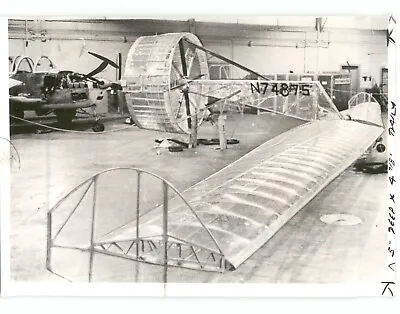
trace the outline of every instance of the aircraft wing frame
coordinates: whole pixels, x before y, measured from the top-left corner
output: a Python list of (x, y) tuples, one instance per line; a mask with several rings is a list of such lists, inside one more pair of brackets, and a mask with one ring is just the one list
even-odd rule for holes
[[(59, 243), (57, 237), (63, 232), (49, 232), (48, 245), (49, 269), (51, 269), (51, 251), (53, 247), (64, 248), (73, 248), (94, 254), (103, 254), (151, 264), (221, 272), (237, 268), (264, 244), (316, 195), (355, 161), (374, 141), (383, 132), (383, 128), (348, 120), (319, 120), (306, 123), (284, 133), (261, 145), (238, 160), (171, 199), (164, 198), (163, 204), (141, 215), (139, 222), (135, 219), (107, 232), (95, 236), (79, 244)], [(102, 204), (95, 201), (94, 191), (85, 196), (93, 199), (93, 211)], [(94, 186), (101, 175), (96, 175), (92, 177)], [(51, 215), (56, 215), (56, 209), (51, 209)], [(97, 226), (92, 221), (92, 231)], [(97, 195), (103, 191), (94, 189)]]

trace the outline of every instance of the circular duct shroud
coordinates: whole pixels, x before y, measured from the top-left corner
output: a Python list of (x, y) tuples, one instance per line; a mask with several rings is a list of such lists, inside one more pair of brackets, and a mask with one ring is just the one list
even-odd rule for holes
[(205, 96), (207, 87), (200, 84), (190, 84), (194, 81), (209, 79), (209, 73), (206, 53), (190, 45), (185, 39), (202, 46), (200, 40), (192, 33), (171, 33), (160, 35), (139, 37), (132, 46), (128, 54), (123, 79), (125, 83), (124, 90), (130, 114), (139, 127), (168, 132), (187, 133), (191, 132), (189, 126), (194, 115), (197, 111), (198, 124), (200, 124), (205, 113), (205, 105), (209, 99)]

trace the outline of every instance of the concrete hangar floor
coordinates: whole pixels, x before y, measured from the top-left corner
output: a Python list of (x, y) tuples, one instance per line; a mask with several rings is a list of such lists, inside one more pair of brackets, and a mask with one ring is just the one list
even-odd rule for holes
[[(226, 151), (220, 151), (214, 146), (199, 146), (194, 150), (179, 152), (159, 151), (154, 148), (156, 138), (164, 138), (165, 134), (139, 129), (134, 126), (118, 132), (88, 134), (84, 133), (54, 132), (38, 134), (33, 132), (18, 131), (10, 137), (20, 156), (20, 164), (11, 168), (11, 276), (13, 281), (39, 282), (64, 280), (48, 272), (45, 267), (46, 251), (46, 214), (48, 207), (74, 186), (95, 173), (111, 167), (134, 166), (152, 171), (165, 178), (182, 191), (236, 160), (267, 140), (302, 123), (291, 118), (266, 113), (259, 115), (228, 115), (226, 134), (239, 140), (240, 144), (230, 145)], [(355, 171), (350, 167), (299, 212), (262, 247), (234, 271), (221, 273), (198, 271), (171, 267), (168, 271), (168, 282), (209, 282), (306, 283), (376, 283), (385, 261), (387, 190), (387, 174), (369, 174)], [(162, 282), (162, 267), (143, 264), (137, 266), (137, 272), (133, 271), (135, 262), (116, 258), (102, 257), (97, 260), (98, 271), (94, 273), (93, 281), (136, 282)], [(322, 222), (321, 217), (332, 214), (346, 214), (354, 216), (356, 223), (350, 225)], [(73, 272), (77, 281), (87, 281), (86, 273), (79, 273), (79, 258), (70, 255), (75, 264), (65, 271)], [(200, 129), (199, 138), (217, 137), (217, 130), (206, 122)], [(106, 121), (106, 131), (123, 127), (122, 121)], [(114, 217), (119, 213), (110, 212)], [(90, 124), (87, 129), (90, 133)]]

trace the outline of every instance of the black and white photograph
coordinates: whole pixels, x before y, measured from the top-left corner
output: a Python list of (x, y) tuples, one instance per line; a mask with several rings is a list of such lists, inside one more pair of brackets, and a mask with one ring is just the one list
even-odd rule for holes
[[(195, 295), (230, 296), (230, 287), (239, 289), (231, 295), (290, 296), (395, 296), (395, 135), (394, 58), (396, 17), (389, 14), (363, 15), (191, 16), (151, 17), (70, 17), (56, 16), (7, 17), (9, 106), (2, 105), (3, 122), (1, 138), (2, 200), (1, 276), (2, 294), (28, 294), (26, 284), (34, 295), (74, 295), (83, 287), (90, 296), (97, 287), (106, 287), (102, 294), (117, 295), (122, 290), (113, 288), (115, 284), (132, 284), (136, 289), (123, 291), (123, 295), (191, 296)], [(266, 285), (267, 289), (253, 290), (260, 285)], [(184, 284), (192, 284), (197, 288), (189, 289)]]

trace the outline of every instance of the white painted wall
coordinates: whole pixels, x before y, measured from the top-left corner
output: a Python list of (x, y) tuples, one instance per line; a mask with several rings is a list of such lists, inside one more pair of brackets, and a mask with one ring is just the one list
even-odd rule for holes
[[(235, 25), (226, 28), (219, 25), (204, 24), (193, 27), (200, 33), (200, 37), (206, 47), (257, 71), (263, 73), (285, 72), (292, 71), (296, 72), (333, 71), (339, 71), (341, 66), (347, 63), (360, 66), (360, 72), (372, 75), (379, 83), (381, 68), (388, 67), (385, 31), (378, 31), (374, 33), (367, 31), (358, 31), (332, 30), (324, 32), (321, 36), (322, 43), (329, 48), (316, 48), (316, 31), (304, 32), (299, 28), (293, 30), (279, 31), (264, 31), (258, 27), (247, 30)], [(97, 52), (115, 61), (117, 53), (121, 52), (124, 60), (123, 67), (127, 53), (135, 38), (135, 31), (140, 33), (144, 25), (148, 28), (150, 24), (125, 24), (125, 22), (104, 21), (100, 23), (44, 23), (42, 27), (48, 31), (51, 39), (43, 42), (39, 39), (29, 41), (27, 48), (23, 39), (9, 39), (9, 54), (14, 56), (24, 54), (36, 58), (42, 55), (48, 55), (60, 68), (73, 70), (83, 73), (88, 73), (99, 65), (100, 61), (86, 52), (90, 51)], [(346, 22), (337, 17), (329, 17), (326, 26), (349, 25), (357, 25), (357, 21), (363, 25), (376, 25), (383, 22), (376, 19), (355, 17)], [(269, 17), (279, 23), (302, 23), (309, 26), (311, 17)], [(10, 26), (13, 35), (24, 37), (24, 23), (16, 22)], [(115, 69), (109, 68), (101, 75), (108, 79), (115, 79)], [(151, 22), (153, 29), (162, 32), (165, 22)], [(181, 31), (183, 24), (168, 24), (168, 31)], [(40, 25), (36, 26), (31, 23), (27, 25), (40, 35)], [(305, 38), (311, 47), (303, 48)], [(130, 36), (125, 44), (123, 40), (123, 36)], [(253, 42), (251, 47), (247, 46), (249, 41)], [(86, 37), (85, 41), (78, 39)], [(211, 62), (218, 61), (212, 58)]]
[[(315, 19), (319, 16), (249, 16), (245, 17), (231, 16), (196, 16), (195, 21), (230, 23), (261, 25), (293, 26), (308, 27), (313, 27), (315, 24)], [(384, 15), (365, 16), (359, 15), (361, 16), (324, 16), (321, 18), (326, 19), (325, 27), (328, 28), (332, 27), (347, 28), (374, 29), (379, 29), (383, 30), (387, 28), (388, 24), (388, 16)], [(178, 20), (187, 20), (190, 18), (172, 17), (169, 19)]]
[[(224, 42), (222, 41), (218, 42), (204, 40), (205, 46), (214, 51), (217, 52), (261, 73), (286, 73), (290, 71), (301, 73), (306, 72), (318, 72), (340, 71), (342, 65), (350, 64), (359, 66), (361, 75), (365, 73), (372, 76), (379, 83), (381, 79), (381, 69), (388, 66), (386, 39), (384, 32), (380, 34), (367, 35), (352, 37), (350, 42), (330, 42), (327, 48), (306, 47), (296, 48), (293, 40), (276, 41), (262, 45), (263, 40), (258, 41), (262, 44), (257, 47), (257, 40), (254, 40), (254, 45), (250, 47), (243, 41)], [(293, 47), (283, 47), (286, 46), (290, 45)]]
[[(54, 40), (43, 42), (37, 40), (29, 42), (26, 48), (24, 40), (18, 39), (11, 39), (9, 42), (9, 52), (10, 56), (22, 55), (25, 54), (31, 57), (34, 61), (42, 55), (50, 56), (50, 58), (60, 70), (70, 70), (86, 74), (98, 67), (102, 61), (89, 54), (88, 51), (98, 53), (114, 61), (116, 60), (118, 51), (123, 54), (124, 60), (132, 43), (114, 42), (106, 42), (75, 40)], [(108, 67), (100, 76), (110, 80), (115, 80), (116, 76), (116, 71), (113, 67)]]

